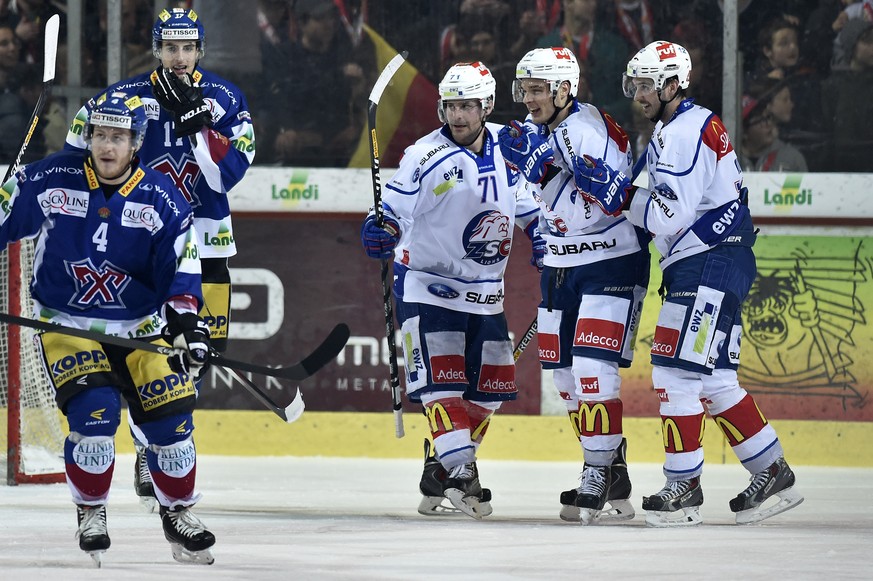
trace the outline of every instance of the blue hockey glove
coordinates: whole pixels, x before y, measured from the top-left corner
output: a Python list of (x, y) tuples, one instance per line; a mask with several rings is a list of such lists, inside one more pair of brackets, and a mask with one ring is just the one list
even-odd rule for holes
[(361, 238), (364, 249), (366, 253), (370, 258), (379, 259), (388, 259), (393, 256), (393, 252), (400, 238), (400, 228), (398, 222), (385, 216), (383, 229), (377, 226), (375, 216), (372, 215), (367, 217), (362, 226), (361, 233)]
[(532, 243), (532, 252), (531, 265), (537, 268), (538, 272), (542, 273), (544, 262), (544, 258), (546, 250), (546, 241), (540, 236), (538, 228), (538, 219), (534, 219), (526, 228), (525, 231)]
[(527, 181), (533, 183), (540, 183), (547, 175), (549, 166), (554, 162), (554, 153), (551, 147), (527, 125), (523, 125), (516, 121), (512, 121), (509, 126), (503, 127), (498, 133), (498, 141), (501, 152), (507, 165), (521, 172)]
[(167, 357), (170, 368), (176, 373), (189, 374), (196, 379), (200, 377), (209, 366), (210, 343), (210, 332), (208, 326), (197, 314), (188, 312), (178, 313), (172, 307), (166, 306), (166, 313), (167, 324), (162, 328), (162, 335), (165, 341), (174, 348), (173, 352)]
[(633, 187), (630, 179), (622, 172), (613, 170), (602, 159), (595, 159), (587, 155), (574, 158), (574, 180), (576, 186), (587, 199), (599, 205), (605, 214), (613, 216), (619, 216), (621, 212), (629, 203), (633, 193)]

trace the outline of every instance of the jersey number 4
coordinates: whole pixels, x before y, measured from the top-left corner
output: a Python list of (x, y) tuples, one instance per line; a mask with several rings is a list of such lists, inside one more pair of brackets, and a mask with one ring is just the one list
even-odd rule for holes
[(92, 237), (92, 241), (96, 246), (97, 251), (106, 253), (108, 241), (108, 224), (105, 222), (101, 222)]

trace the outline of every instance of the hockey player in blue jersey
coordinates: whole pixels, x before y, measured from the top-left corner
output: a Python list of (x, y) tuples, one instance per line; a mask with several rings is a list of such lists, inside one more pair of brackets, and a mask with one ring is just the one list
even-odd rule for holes
[(138, 96), (117, 92), (95, 102), (83, 133), (88, 152), (62, 151), (17, 171), (2, 187), (0, 209), (0, 244), (38, 236), (31, 286), (35, 317), (50, 323), (154, 342), (165, 340), (177, 350), (169, 357), (53, 332), (38, 335), (46, 371), (56, 391), (56, 402), (67, 418), (70, 430), (64, 448), (67, 482), (77, 507), (79, 547), (100, 562), (102, 553), (109, 548), (106, 507), (115, 463), (114, 437), (121, 419), (121, 396), (126, 400), (130, 415), (151, 443), (147, 456), (161, 510), (163, 529), (177, 559), (211, 564), (215, 538), (189, 509), (201, 498), (195, 487), (196, 462), (192, 417), (196, 396), (193, 380), (207, 366), (210, 343), (208, 329), (197, 313), (202, 303), (200, 264), (191, 208), (169, 178), (141, 163), (136, 154), (146, 131), (146, 108)]
[[(536, 232), (538, 206), (526, 191), (518, 188), (519, 174), (505, 165), (495, 138), (499, 126), (485, 122), (493, 110), (496, 83), (486, 65), (476, 62), (454, 64), (439, 84), (439, 116), (444, 125), (407, 148), (396, 173), (384, 189), (385, 230), (376, 226), (373, 210), (366, 219), (361, 231), (364, 248), (370, 258), (393, 259), (397, 316), (400, 323), (406, 374), (406, 391), (410, 400), (425, 407), (436, 454), (431, 458), (426, 447), (426, 463), (420, 486), (423, 497), (418, 511), (428, 516), (455, 509), (477, 519), (491, 514), (490, 490), (481, 488), (475, 456), (493, 413), (506, 401), (516, 399), (515, 368), (504, 311), (504, 275), (516, 225), (525, 230), (534, 243), (534, 262), (541, 257), (541, 240)], [(446, 498), (452, 506), (441, 505)]]
[[(230, 317), (230, 276), (227, 259), (237, 254), (227, 193), (241, 180), (254, 159), (255, 143), (252, 122), (246, 98), (235, 85), (198, 66), (205, 51), (205, 31), (195, 11), (175, 8), (161, 11), (152, 30), (153, 54), (162, 63), (154, 72), (139, 75), (112, 85), (107, 91), (122, 91), (139, 96), (146, 108), (149, 130), (139, 154), (143, 163), (167, 175), (183, 193), (194, 212), (194, 225), (198, 234), (203, 273), (204, 310), (200, 313), (209, 326), (213, 345), (218, 352), (226, 349)], [(138, 461), (135, 467), (135, 486), (147, 509), (154, 509), (152, 490), (141, 447), (137, 445)], [(88, 102), (77, 114), (68, 133), (66, 148), (84, 149), (83, 132), (96, 98)]]
[(500, 130), (499, 139), (504, 158), (522, 170), (541, 208), (540, 231), (547, 244), (541, 283), (542, 297), (537, 316), (539, 353), (542, 368), (552, 371), (553, 381), (566, 407), (585, 458), (579, 488), (562, 492), (560, 517), (565, 520), (589, 525), (599, 519), (628, 519), (634, 517), (623, 435), (619, 367), (629, 367), (633, 358), (634, 342), (649, 278), (649, 237), (624, 217), (607, 216), (577, 193), (573, 179), (575, 157), (586, 155), (601, 157), (625, 171), (633, 160), (627, 135), (608, 114), (576, 99), (580, 70), (574, 54), (565, 47), (530, 50), (517, 64), (513, 92), (516, 101), (524, 103), (529, 113), (525, 124), (515, 123)]
[(576, 158), (575, 184), (609, 215), (621, 215), (650, 232), (661, 255), (663, 305), (658, 318), (651, 350), (653, 385), (659, 397), (666, 460), (663, 468), (668, 482), (661, 491), (643, 498), (647, 526), (693, 526), (702, 522), (699, 511), (704, 499), (700, 481), (703, 467), (702, 431), (705, 411), (714, 419), (744, 467), (751, 473), (751, 484), (729, 503), (738, 524), (758, 522), (798, 505), (804, 498), (794, 489), (795, 477), (784, 458), (783, 448), (772, 425), (768, 423), (752, 398), (738, 383), (737, 372), (740, 357), (741, 307), (757, 274), (753, 246), (756, 238), (739, 163), (727, 131), (716, 114), (686, 98), (692, 64), (686, 48), (674, 43), (658, 40), (641, 49), (629, 62), (623, 80), (626, 97), (635, 99), (647, 117), (656, 124), (646, 152), (648, 187), (634, 187), (625, 173), (601, 158)]

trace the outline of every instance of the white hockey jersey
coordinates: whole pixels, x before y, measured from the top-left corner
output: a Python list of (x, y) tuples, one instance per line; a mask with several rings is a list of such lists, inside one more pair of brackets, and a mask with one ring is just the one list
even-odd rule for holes
[(496, 143), (496, 133), (500, 126), (487, 122), (483, 150), (480, 156), (454, 143), (446, 126), (423, 137), (405, 151), (399, 168), (383, 191), (385, 215), (396, 220), (401, 227), (401, 237), (395, 250), (394, 265), (396, 296), (403, 301), (430, 304), (457, 311), (479, 314), (498, 314), (503, 312), (504, 276), (513, 239), (513, 223), (524, 229), (538, 216), (538, 206), (526, 189), (520, 187), (520, 175), (507, 167)]
[[(529, 186), (541, 208), (540, 233), (547, 243), (547, 250), (544, 260), (545, 265), (555, 267), (572, 267), (627, 255), (640, 250), (637, 232), (627, 218), (607, 216), (598, 207), (584, 199), (575, 188), (573, 158), (584, 154), (605, 160), (610, 167), (626, 172), (632, 162), (632, 155), (627, 135), (609, 116), (590, 104), (574, 102), (570, 115), (546, 138), (555, 155), (555, 163), (562, 171), (543, 188), (535, 185)], [(537, 127), (541, 133), (544, 128)]]
[(662, 256), (661, 267), (665, 268), (678, 260), (707, 250), (725, 239), (730, 233), (748, 214), (748, 209), (739, 199), (743, 176), (736, 154), (722, 121), (712, 111), (694, 104), (692, 100), (684, 100), (668, 123), (658, 122), (647, 149), (649, 189), (639, 189), (631, 202), (629, 216), (631, 221), (654, 235), (655, 244)]

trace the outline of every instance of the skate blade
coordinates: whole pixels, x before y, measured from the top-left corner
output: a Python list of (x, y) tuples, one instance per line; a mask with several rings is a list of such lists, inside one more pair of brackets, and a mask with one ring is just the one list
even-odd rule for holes
[(699, 507), (688, 507), (679, 510), (670, 512), (666, 511), (647, 511), (646, 516), (646, 526), (650, 527), (659, 528), (687, 527), (700, 525), (703, 521), (699, 513)]
[(634, 518), (635, 514), (635, 510), (629, 499), (617, 500), (607, 500), (608, 506), (600, 512), (599, 519), (605, 522), (629, 520)]
[(753, 524), (759, 522), (795, 507), (802, 503), (805, 498), (792, 487), (779, 491), (769, 498), (777, 497), (779, 501), (765, 508), (763, 504), (737, 513), (736, 516), (736, 523), (742, 525)]
[(156, 512), (158, 505), (157, 499), (153, 497), (149, 496), (139, 496), (139, 503), (140, 507), (143, 512), (151, 514)]
[(579, 508), (580, 516), (579, 523), (584, 526), (587, 526), (595, 523), (598, 519), (601, 513), (601, 510), (589, 508)]
[(473, 518), (478, 520), (485, 516), (482, 511), (479, 500), (474, 496), (464, 496), (464, 492), (455, 488), (448, 488), (444, 493), (446, 498), (451, 502), (454, 507), (463, 513)]
[(102, 568), (102, 557), (106, 550), (96, 550), (94, 551), (88, 551), (87, 553), (92, 559), (95, 562), (96, 568)]
[[(607, 501), (608, 506), (597, 515), (597, 520), (605, 523), (610, 522), (628, 520), (633, 519), (636, 511), (628, 499), (622, 500), (613, 500)], [(560, 519), (566, 522), (579, 523), (582, 518), (580, 508), (573, 505), (562, 505), (559, 515)]]
[(198, 551), (190, 551), (186, 549), (181, 545), (176, 543), (170, 543), (173, 557), (178, 562), (188, 564), (210, 565), (214, 563), (214, 558), (210, 549), (206, 549)]

